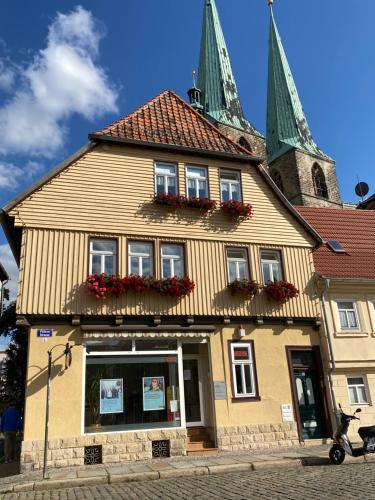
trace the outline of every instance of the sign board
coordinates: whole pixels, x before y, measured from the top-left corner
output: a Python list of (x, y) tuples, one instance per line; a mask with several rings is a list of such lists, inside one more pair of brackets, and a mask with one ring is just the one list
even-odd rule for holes
[(281, 407), (282, 418), (283, 422), (292, 422), (294, 421), (293, 410), (292, 404), (282, 404)]
[(123, 399), (124, 401), (123, 392), (123, 379), (100, 379), (100, 414), (104, 414), (123, 413)]
[(226, 385), (224, 381), (214, 381), (214, 394), (215, 400), (226, 400), (227, 398), (227, 396)]
[(153, 377), (142, 377), (143, 393), (143, 411), (150, 411), (165, 410), (165, 385), (164, 376), (157, 376)]
[(48, 337), (52, 337), (52, 329), (38, 329), (37, 332), (37, 337), (48, 338)]

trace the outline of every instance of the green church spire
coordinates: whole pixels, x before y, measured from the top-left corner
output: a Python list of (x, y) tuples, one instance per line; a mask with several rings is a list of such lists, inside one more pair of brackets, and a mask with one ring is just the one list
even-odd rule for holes
[(267, 124), (267, 134), (266, 138), (268, 161), (270, 163), (294, 147), (323, 158), (330, 159), (319, 148), (314, 141), (309, 128), (289, 65), (275, 21), (272, 10), (272, 2), (269, 2), (271, 14), (270, 19), (269, 52), (268, 95)]
[(215, 121), (238, 128), (250, 133), (261, 136), (261, 135), (244, 117), (235, 81), (232, 70), (228, 52), (220, 22), (219, 16), (217, 10), (214, 0), (204, 0), (204, 16), (202, 34), (199, 69), (198, 76), (198, 88), (202, 91), (201, 100), (204, 114)]

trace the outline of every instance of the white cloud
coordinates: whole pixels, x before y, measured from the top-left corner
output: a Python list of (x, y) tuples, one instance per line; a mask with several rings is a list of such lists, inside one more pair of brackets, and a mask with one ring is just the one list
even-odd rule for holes
[(0, 261), (10, 278), (9, 282), (6, 285), (10, 292), (10, 299), (15, 300), (17, 292), (18, 276), (18, 268), (10, 248), (8, 244), (0, 245)]
[(28, 161), (25, 166), (21, 167), (17, 166), (13, 163), (2, 161), (0, 159), (0, 188), (4, 188), (10, 190), (16, 190), (22, 181), (29, 181), (36, 177), (40, 172), (44, 170), (44, 166), (34, 161)]
[(52, 157), (64, 143), (67, 130), (65, 121), (75, 113), (80, 114), (90, 120), (103, 113), (116, 111), (117, 90), (111, 85), (105, 72), (95, 61), (103, 31), (90, 12), (80, 7), (67, 14), (58, 13), (49, 28), (46, 48), (40, 51), (28, 66), (19, 71), (20, 89), (16, 89), (12, 97), (0, 110), (0, 136), (2, 137), (1, 150), (2, 154), (19, 153)]
[(15, 81), (16, 75), (16, 70), (8, 60), (0, 59), (0, 89), (4, 90), (5, 91), (10, 91)]

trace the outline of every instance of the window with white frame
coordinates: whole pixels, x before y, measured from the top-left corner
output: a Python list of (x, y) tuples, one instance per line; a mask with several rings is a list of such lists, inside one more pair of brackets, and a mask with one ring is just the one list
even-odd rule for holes
[(138, 242), (134, 241), (129, 243), (128, 248), (128, 261), (129, 273), (132, 274), (142, 276), (153, 276), (153, 247), (152, 243), (144, 242)]
[(230, 200), (241, 201), (241, 183), (240, 172), (229, 170), (221, 170), (220, 173), (221, 202), (225, 202)]
[(109, 239), (97, 239), (92, 238), (90, 241), (90, 274), (100, 274), (104, 273), (109, 275), (116, 274), (117, 246), (117, 240)]
[(234, 391), (234, 397), (256, 397), (256, 390), (252, 343), (231, 343), (232, 370)]
[(265, 283), (279, 281), (283, 280), (283, 276), (281, 260), (281, 256), (279, 251), (269, 250), (261, 250), (261, 262), (263, 281)]
[(157, 194), (165, 193), (175, 195), (177, 194), (177, 178), (176, 171), (177, 173), (177, 168), (175, 164), (157, 162), (155, 165), (155, 189)]
[(171, 244), (161, 244), (161, 270), (162, 278), (167, 278), (176, 276), (179, 277), (183, 277), (185, 273), (184, 270), (184, 249), (183, 245)]
[(354, 301), (337, 301), (337, 305), (338, 311), (341, 330), (359, 330), (359, 323), (357, 310), (356, 305)]
[(187, 197), (208, 198), (207, 173), (207, 169), (203, 167), (187, 166), (186, 169), (186, 173)]
[(367, 394), (367, 390), (366, 383), (364, 377), (356, 376), (358, 377), (348, 377), (347, 380), (349, 395), (350, 404), (354, 405), (359, 404), (368, 404), (369, 400)]
[(227, 260), (228, 280), (230, 284), (237, 279), (249, 279), (249, 270), (248, 261), (247, 250), (243, 248), (227, 248)]

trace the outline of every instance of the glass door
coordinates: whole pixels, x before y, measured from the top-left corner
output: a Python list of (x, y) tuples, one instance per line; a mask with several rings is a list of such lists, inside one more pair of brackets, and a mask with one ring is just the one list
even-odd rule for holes
[(202, 403), (202, 382), (200, 374), (200, 370), (199, 357), (192, 355), (185, 355), (183, 359), (183, 372), (184, 382), (185, 404), (186, 423), (187, 427), (200, 426), (204, 426), (204, 417)]

